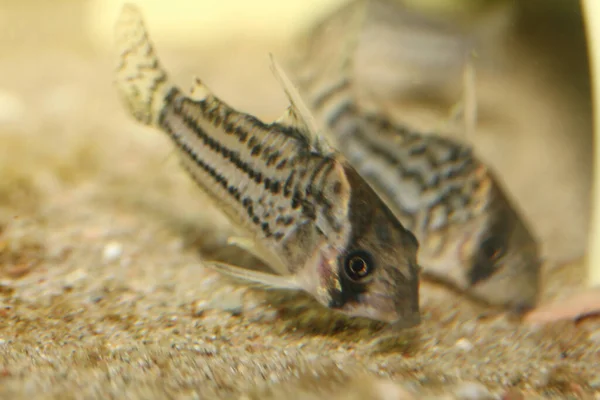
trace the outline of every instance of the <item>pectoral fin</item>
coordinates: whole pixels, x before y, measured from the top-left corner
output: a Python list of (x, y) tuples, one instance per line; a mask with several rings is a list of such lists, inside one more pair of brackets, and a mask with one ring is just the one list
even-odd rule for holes
[(263, 256), (257, 248), (254, 241), (248, 238), (237, 236), (232, 236), (227, 238), (227, 244), (230, 245), (236, 246), (250, 253), (254, 256), (263, 260)]
[(293, 276), (283, 276), (256, 271), (241, 267), (229, 264), (213, 261), (205, 262), (206, 266), (219, 272), (225, 275), (257, 284), (267, 288), (277, 289), (300, 290), (301, 288)]
[(275, 255), (268, 252), (262, 248), (253, 240), (249, 238), (236, 236), (232, 236), (227, 238), (227, 244), (236, 246), (248, 252), (265, 263), (273, 270), (279, 274), (284, 275), (288, 273), (287, 269)]

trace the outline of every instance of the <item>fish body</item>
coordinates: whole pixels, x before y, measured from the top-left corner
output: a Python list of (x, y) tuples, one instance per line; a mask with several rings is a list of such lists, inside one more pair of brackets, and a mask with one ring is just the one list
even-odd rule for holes
[[(385, 201), (404, 225), (415, 234), (420, 244), (418, 259), (425, 275), (447, 283), (479, 299), (495, 305), (529, 309), (536, 304), (539, 288), (540, 259), (538, 245), (530, 229), (506, 196), (496, 176), (474, 153), (470, 147), (458, 141), (432, 133), (419, 132), (391, 122), (383, 113), (364, 110), (359, 106), (352, 76), (352, 52), (360, 39), (360, 28), (366, 8), (353, 10), (348, 7), (342, 11), (348, 14), (345, 31), (350, 38), (345, 38), (336, 46), (330, 45), (336, 41), (328, 31), (328, 20), (323, 21), (306, 36), (301, 38), (303, 45), (295, 50), (296, 57), (291, 63), (295, 80), (322, 130), (328, 133), (332, 142)], [(324, 42), (330, 44), (325, 58), (323, 47)]]
[(221, 263), (207, 264), (224, 273), (249, 280), (269, 287), (304, 290), (312, 295), (323, 305), (351, 316), (360, 316), (404, 326), (413, 326), (419, 322), (418, 268), (416, 258), (418, 243), (412, 233), (406, 230), (381, 199), (345, 159), (314, 131), (314, 122), (292, 88), (286, 89), (292, 103), (287, 114), (277, 122), (267, 123), (232, 108), (211, 93), (198, 79), (188, 95), (171, 82), (156, 55), (137, 7), (126, 4), (116, 24), (116, 44), (119, 54), (115, 81), (120, 97), (132, 116), (142, 123), (166, 133), (175, 145), (183, 166), (199, 186), (244, 234), (242, 241), (271, 267), (273, 274), (259, 272)]

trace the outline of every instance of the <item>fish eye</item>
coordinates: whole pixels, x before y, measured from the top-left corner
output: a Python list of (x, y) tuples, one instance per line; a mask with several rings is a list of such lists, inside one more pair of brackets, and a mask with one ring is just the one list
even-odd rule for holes
[(469, 272), (469, 277), (471, 285), (474, 285), (491, 277), (497, 270), (500, 266), (498, 261), (505, 253), (506, 249), (504, 244), (505, 244), (501, 237), (491, 236), (482, 241), (475, 257), (473, 265)]
[(373, 271), (374, 267), (374, 262), (373, 258), (370, 253), (363, 250), (355, 250), (348, 254), (345, 260), (345, 272), (348, 277), (353, 281), (358, 281), (363, 279), (369, 275)]
[(483, 257), (488, 260), (493, 262), (497, 260), (503, 256), (505, 249), (501, 241), (494, 237), (491, 237), (484, 240), (481, 244), (480, 252)]

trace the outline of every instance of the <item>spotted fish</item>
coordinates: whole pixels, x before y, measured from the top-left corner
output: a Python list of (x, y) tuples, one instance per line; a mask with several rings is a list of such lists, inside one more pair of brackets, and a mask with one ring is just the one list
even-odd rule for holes
[[(156, 128), (169, 136), (178, 152), (183, 166), (199, 186), (244, 234), (232, 241), (245, 247), (263, 259), (274, 272), (267, 273), (216, 262), (206, 262), (209, 266), (223, 273), (268, 287), (306, 291), (325, 306), (343, 313), (388, 322), (400, 327), (415, 326), (419, 321), (418, 268), (416, 258), (418, 243), (412, 233), (406, 230), (380, 198), (346, 160), (315, 130), (316, 123), (292, 86), (284, 87), (292, 105), (280, 120), (268, 124), (232, 108), (218, 98), (198, 79), (188, 95), (174, 85), (161, 65), (150, 42), (139, 9), (127, 3), (123, 8), (116, 24), (116, 46), (119, 54), (116, 72), (116, 87), (127, 110), (140, 123)], [(278, 65), (273, 61), (273, 69), (283, 84), (289, 82)]]
[(339, 11), (345, 13), (345, 31), (349, 37), (341, 40), (331, 36), (330, 19), (323, 20), (301, 37), (289, 63), (293, 78), (324, 133), (328, 132), (332, 142), (385, 201), (404, 225), (415, 234), (420, 244), (418, 256), (424, 275), (446, 283), (490, 304), (519, 309), (536, 305), (539, 288), (540, 259), (538, 245), (530, 229), (511, 203), (494, 174), (474, 153), (470, 147), (458, 141), (432, 133), (419, 132), (408, 127), (393, 123), (382, 113), (360, 109), (353, 76), (352, 53), (359, 43), (368, 7), (363, 1), (360, 8), (355, 4)]

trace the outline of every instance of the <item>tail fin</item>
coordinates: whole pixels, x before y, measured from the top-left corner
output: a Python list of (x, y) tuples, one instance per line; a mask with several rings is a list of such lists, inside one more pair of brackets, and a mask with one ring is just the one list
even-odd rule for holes
[(126, 3), (123, 7), (115, 25), (115, 46), (118, 52), (118, 59), (115, 82), (117, 90), (122, 100), (129, 111), (138, 121), (147, 125), (155, 125), (158, 121), (159, 112), (163, 106), (166, 95), (173, 86), (158, 59), (149, 38), (140, 12), (136, 6)]

